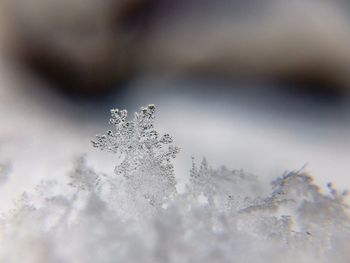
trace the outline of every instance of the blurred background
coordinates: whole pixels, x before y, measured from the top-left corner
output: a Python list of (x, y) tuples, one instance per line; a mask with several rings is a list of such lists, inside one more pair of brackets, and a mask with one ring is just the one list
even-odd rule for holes
[(0, 0), (0, 165), (11, 167), (11, 177), (0, 180), (8, 182), (1, 190), (2, 209), (17, 194), (45, 178), (60, 179), (72, 168), (72, 158), (88, 152), (88, 162), (100, 171), (112, 172), (115, 157), (92, 149), (90, 142), (94, 135), (106, 131), (110, 108), (125, 108), (134, 113), (141, 106), (153, 103), (158, 106), (157, 123), (160, 130), (171, 133), (183, 151), (175, 163), (180, 187), (186, 182), (192, 154), (200, 161), (204, 155), (214, 167), (224, 164), (231, 168), (242, 168), (263, 178), (266, 182), (288, 170), (298, 169), (307, 164), (306, 168), (321, 186), (332, 180), (339, 189), (350, 188), (348, 174), (350, 158), (350, 4), (343, 0), (265, 0), (225, 0), (219, 1), (191, 0)]

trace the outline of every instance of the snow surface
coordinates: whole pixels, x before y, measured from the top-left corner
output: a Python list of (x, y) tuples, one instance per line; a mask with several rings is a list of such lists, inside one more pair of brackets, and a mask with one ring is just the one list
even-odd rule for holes
[[(271, 190), (267, 194), (258, 178), (241, 170), (230, 170), (223, 166), (214, 170), (204, 158), (199, 167), (193, 158), (189, 176), (190, 180), (182, 194), (175, 189), (176, 181), (172, 161), (179, 151), (169, 134), (161, 135), (154, 127), (155, 105), (148, 105), (135, 114), (132, 120), (128, 120), (126, 110), (111, 110), (110, 129), (105, 135), (98, 135), (92, 143), (94, 147), (112, 152), (118, 161), (113, 173), (100, 173), (87, 166), (83, 157), (77, 159), (74, 169), (69, 174), (69, 184), (49, 180), (43, 181), (33, 192), (22, 194), (11, 211), (5, 214), (1, 222), (0, 255), (1, 262), (49, 263), (54, 262), (242, 262), (349, 262), (348, 247), (350, 239), (350, 220), (345, 199), (347, 192), (339, 192), (328, 183), (329, 194), (322, 194), (317, 186), (312, 182), (312, 178), (302, 171), (289, 172), (273, 181)], [(8, 172), (2, 168), (1, 173)]]

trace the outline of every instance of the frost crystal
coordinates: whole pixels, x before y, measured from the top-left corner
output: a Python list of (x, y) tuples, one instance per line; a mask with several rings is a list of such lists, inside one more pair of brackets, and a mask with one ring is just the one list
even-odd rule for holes
[(322, 194), (309, 175), (302, 172), (290, 172), (273, 181), (270, 193), (266, 195), (258, 178), (240, 170), (231, 171), (224, 167), (213, 169), (205, 158), (198, 167), (194, 159), (190, 173), (190, 181), (184, 193), (178, 194), (175, 187), (176, 183), (172, 161), (180, 149), (172, 145), (170, 135), (160, 136), (153, 126), (155, 106), (150, 105), (134, 115), (134, 119), (128, 122), (126, 111), (113, 110), (110, 123), (115, 129), (104, 135), (98, 135), (93, 144), (97, 148), (108, 150), (117, 155), (118, 159), (114, 174), (100, 174), (86, 165), (84, 157), (78, 158), (69, 177), (69, 185), (63, 185), (53, 181), (42, 182), (33, 193), (24, 193), (17, 201), (14, 208), (0, 220), (0, 263), (71, 263), (75, 262), (94, 263), (131, 262), (155, 263), (180, 262), (187, 263), (223, 262), (257, 262), (346, 263), (350, 262), (348, 247), (350, 240), (350, 220), (345, 199), (347, 192), (339, 192), (329, 183), (329, 194)]
[(230, 171), (224, 166), (217, 170), (210, 167), (206, 159), (204, 158), (198, 170), (193, 159), (192, 168), (190, 172), (190, 184), (187, 190), (197, 197), (203, 195), (210, 206), (215, 207), (221, 210), (226, 209), (235, 210), (237, 211), (251, 204), (251, 201), (259, 196), (262, 192), (258, 179), (254, 176), (246, 173), (241, 170)]
[(161, 135), (154, 129), (154, 121), (155, 105), (148, 105), (150, 106), (141, 108), (139, 112), (134, 114), (133, 120), (127, 121), (127, 111), (115, 109), (111, 111), (111, 117), (109, 123), (114, 127), (114, 131), (109, 130), (105, 135), (97, 135), (97, 140), (92, 142), (94, 147), (109, 151), (118, 155), (122, 162), (116, 166), (115, 171), (116, 175), (120, 175), (126, 178), (131, 191), (133, 194), (137, 193), (143, 195), (153, 205), (161, 205), (164, 199), (175, 194), (176, 190), (175, 186), (176, 182), (173, 165), (171, 161), (179, 151), (179, 148), (173, 145), (173, 138), (168, 134)]

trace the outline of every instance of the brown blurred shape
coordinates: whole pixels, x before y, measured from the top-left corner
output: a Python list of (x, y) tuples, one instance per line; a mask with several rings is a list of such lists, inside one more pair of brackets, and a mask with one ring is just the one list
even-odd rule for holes
[(7, 0), (7, 8), (10, 15), (7, 19), (11, 33), (12, 51), (16, 59), (40, 76), (71, 92), (97, 93), (113, 87), (119, 82), (141, 73), (161, 74), (165, 72), (186, 73), (194, 72), (220, 74), (250, 78), (266, 78), (307, 83), (316, 87), (324, 86), (336, 90), (348, 88), (350, 57), (350, 31), (349, 14), (341, 2), (307, 1), (249, 1), (226, 0), (221, 2), (193, 0), (184, 1), (154, 0)]
[(91, 93), (100, 92), (111, 87), (116, 82), (128, 77), (134, 69), (135, 60), (137, 55), (134, 46), (138, 37), (137, 28), (128, 28), (126, 24), (136, 10), (143, 4), (142, 0), (103, 1), (97, 0), (15, 0), (9, 3), (14, 19), (12, 21), (17, 47), (15, 51), (15, 57), (35, 73), (54, 83), (59, 87), (72, 92), (82, 92)]

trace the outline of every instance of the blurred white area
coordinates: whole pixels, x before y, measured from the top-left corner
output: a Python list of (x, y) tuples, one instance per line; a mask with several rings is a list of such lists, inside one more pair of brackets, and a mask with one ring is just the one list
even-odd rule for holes
[(90, 141), (96, 134), (106, 131), (110, 108), (126, 108), (131, 114), (141, 106), (153, 103), (157, 105), (157, 124), (160, 131), (172, 134), (176, 143), (182, 150), (176, 162), (176, 172), (181, 188), (188, 178), (192, 154), (199, 163), (204, 155), (214, 167), (225, 165), (231, 169), (243, 169), (258, 176), (267, 183), (287, 170), (297, 170), (307, 164), (306, 171), (310, 172), (321, 187), (331, 180), (339, 189), (350, 188), (350, 181), (347, 176), (350, 159), (350, 106), (349, 101), (334, 104), (306, 99), (302, 101), (287, 95), (265, 89), (263, 84), (240, 84), (234, 89), (228, 83), (190, 79), (156, 78), (142, 78), (131, 83), (124, 95), (117, 94), (102, 102), (93, 104), (67, 100), (45, 89), (40, 89), (41, 84), (28, 81), (15, 82), (12, 77), (8, 83), (1, 77), (0, 116), (1, 123), (0, 136), (1, 140), (0, 159), (12, 163), (12, 172), (7, 184), (3, 185), (0, 192), (2, 210), (8, 208), (13, 199), (23, 191), (30, 189), (44, 179), (52, 179), (65, 180), (67, 173), (72, 167), (74, 158), (86, 152), (88, 162), (98, 171), (112, 173), (116, 161), (115, 156), (92, 148)]

